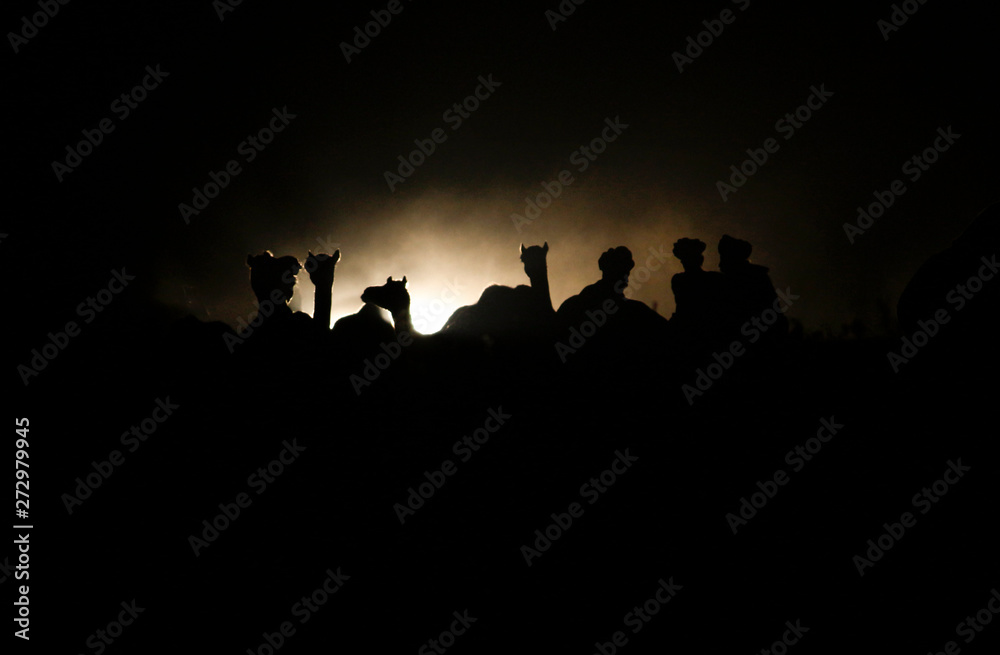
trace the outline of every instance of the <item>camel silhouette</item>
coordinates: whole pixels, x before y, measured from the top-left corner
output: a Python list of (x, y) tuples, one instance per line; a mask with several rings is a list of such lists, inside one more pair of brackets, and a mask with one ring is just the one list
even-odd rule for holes
[(442, 331), (452, 335), (491, 341), (508, 338), (521, 338), (544, 335), (550, 330), (554, 316), (550, 294), (546, 260), (549, 248), (546, 241), (542, 246), (520, 246), (520, 258), (531, 286), (519, 285), (515, 288), (499, 285), (491, 285), (485, 289), (475, 304), (460, 307), (449, 318)]
[(362, 294), (361, 300), (366, 303), (370, 303), (385, 310), (389, 311), (393, 319), (394, 329), (397, 336), (404, 333), (415, 335), (410, 312), (411, 301), (410, 296), (406, 288), (407, 282), (406, 275), (400, 280), (393, 280), (390, 275), (384, 285), (367, 287)]
[(314, 255), (310, 250), (305, 263), (305, 267), (315, 288), (315, 296), (313, 318), (318, 328), (324, 331), (328, 330), (330, 326), (330, 318), (332, 303), (332, 290), (335, 273), (335, 268), (341, 257), (339, 248), (333, 255), (323, 254)]
[[(550, 313), (554, 311), (552, 306), (547, 269), (547, 255), (549, 248), (546, 240), (542, 246), (531, 246), (526, 249), (522, 242), (520, 246), (520, 258), (524, 266), (525, 273), (529, 279), (532, 294), (537, 301), (540, 311)], [(522, 284), (517, 288), (523, 288)]]
[(332, 330), (335, 341), (354, 342), (363, 340), (367, 337), (374, 338), (378, 342), (392, 339), (394, 335), (393, 325), (384, 319), (379, 307), (371, 302), (366, 302), (356, 313), (342, 317), (335, 322)]

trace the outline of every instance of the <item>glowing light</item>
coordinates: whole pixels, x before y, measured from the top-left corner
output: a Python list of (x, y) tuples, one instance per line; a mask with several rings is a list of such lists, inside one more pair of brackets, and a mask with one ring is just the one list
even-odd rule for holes
[[(522, 234), (510, 224), (511, 197), (521, 197), (520, 191), (468, 198), (445, 194), (429, 194), (401, 207), (376, 207), (353, 220), (331, 219), (328, 236), (323, 240), (310, 236), (284, 243), (268, 244), (276, 252), (295, 255), (303, 262), (307, 248), (315, 253), (340, 248), (342, 257), (337, 267), (332, 297), (331, 325), (340, 318), (357, 312), (363, 306), (359, 298), (366, 287), (384, 285), (388, 275), (397, 280), (407, 276), (413, 327), (421, 335), (439, 331), (457, 308), (476, 303), (485, 288), (493, 284), (513, 287), (530, 284), (520, 260), (520, 247), (550, 243), (547, 259), (550, 296), (554, 307), (601, 277), (597, 261), (603, 251), (616, 245), (629, 245), (637, 266), (630, 296), (651, 305), (658, 302), (661, 313), (669, 317), (672, 310), (671, 275), (681, 268), (671, 255), (666, 262), (654, 253), (669, 253), (671, 244), (682, 236), (703, 236), (690, 228), (690, 220), (659, 203), (632, 209), (634, 201), (616, 202), (606, 194), (568, 196)], [(312, 315), (315, 291), (306, 271), (299, 273), (291, 308)], [(621, 214), (630, 227), (627, 231), (604, 217)]]
[[(408, 278), (408, 290), (411, 300), (411, 320), (415, 331), (421, 334), (431, 334), (442, 329), (448, 319), (459, 307), (475, 303), (483, 289), (493, 282), (482, 275), (457, 274), (449, 277), (439, 271), (427, 272), (411, 266), (392, 276), (397, 280), (405, 274)], [(330, 326), (340, 318), (357, 312), (362, 305), (359, 297), (366, 286), (379, 286), (385, 282), (385, 276), (378, 280), (359, 284), (345, 275), (343, 281), (338, 273), (333, 292)], [(314, 300), (315, 288), (305, 275), (300, 273), (290, 305), (292, 311), (302, 311), (312, 316), (314, 312)], [(383, 311), (383, 317), (391, 322), (391, 315)]]

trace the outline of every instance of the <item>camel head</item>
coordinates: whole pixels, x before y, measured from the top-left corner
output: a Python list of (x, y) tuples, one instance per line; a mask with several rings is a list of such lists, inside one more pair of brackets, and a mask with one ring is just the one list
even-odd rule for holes
[(547, 241), (541, 246), (532, 246), (525, 248), (522, 242), (520, 249), (520, 258), (524, 265), (524, 269), (529, 278), (533, 278), (536, 274), (543, 275), (547, 272), (546, 258), (548, 250)]
[(371, 303), (388, 311), (394, 315), (410, 310), (410, 297), (406, 288), (407, 280), (405, 276), (400, 280), (392, 280), (390, 275), (383, 286), (374, 286), (366, 288), (361, 297), (362, 302)]
[(333, 255), (323, 254), (314, 254), (309, 251), (304, 266), (308, 273), (311, 281), (316, 286), (330, 286), (333, 281), (335, 268), (340, 259), (340, 251), (338, 248)]

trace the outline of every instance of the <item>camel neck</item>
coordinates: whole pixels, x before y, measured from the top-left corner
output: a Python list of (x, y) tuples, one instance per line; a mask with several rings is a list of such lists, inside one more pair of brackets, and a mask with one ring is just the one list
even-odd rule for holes
[(392, 317), (396, 334), (407, 333), (414, 333), (409, 306), (400, 311), (391, 312)]
[(539, 270), (535, 270), (533, 273), (528, 275), (531, 286), (537, 293), (544, 304), (551, 309), (552, 305), (547, 274), (547, 267), (544, 267)]
[(314, 309), (314, 320), (318, 322), (319, 326), (329, 330), (332, 304), (332, 282), (330, 287), (321, 286), (317, 286), (315, 290)]

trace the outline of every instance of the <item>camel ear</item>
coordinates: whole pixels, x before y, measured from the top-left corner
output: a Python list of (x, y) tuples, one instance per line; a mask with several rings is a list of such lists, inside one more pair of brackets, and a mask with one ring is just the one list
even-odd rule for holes
[(339, 249), (337, 249), (334, 254), (333, 256), (334, 262), (335, 263), (339, 262), (341, 258), (341, 254)]
[(391, 275), (387, 277), (387, 284), (391, 282), (392, 281), (391, 276)]
[(520, 245), (520, 254), (522, 254), (523, 255), (525, 251), (525, 248), (522, 242)]
[(404, 276), (402, 280), (402, 281), (404, 285), (407, 283), (407, 279), (405, 275)]
[(543, 252), (546, 253), (548, 252), (548, 248), (547, 241), (543, 243)]
[(252, 267), (252, 261), (253, 257), (251, 254), (247, 254), (246, 264), (248, 267)]

